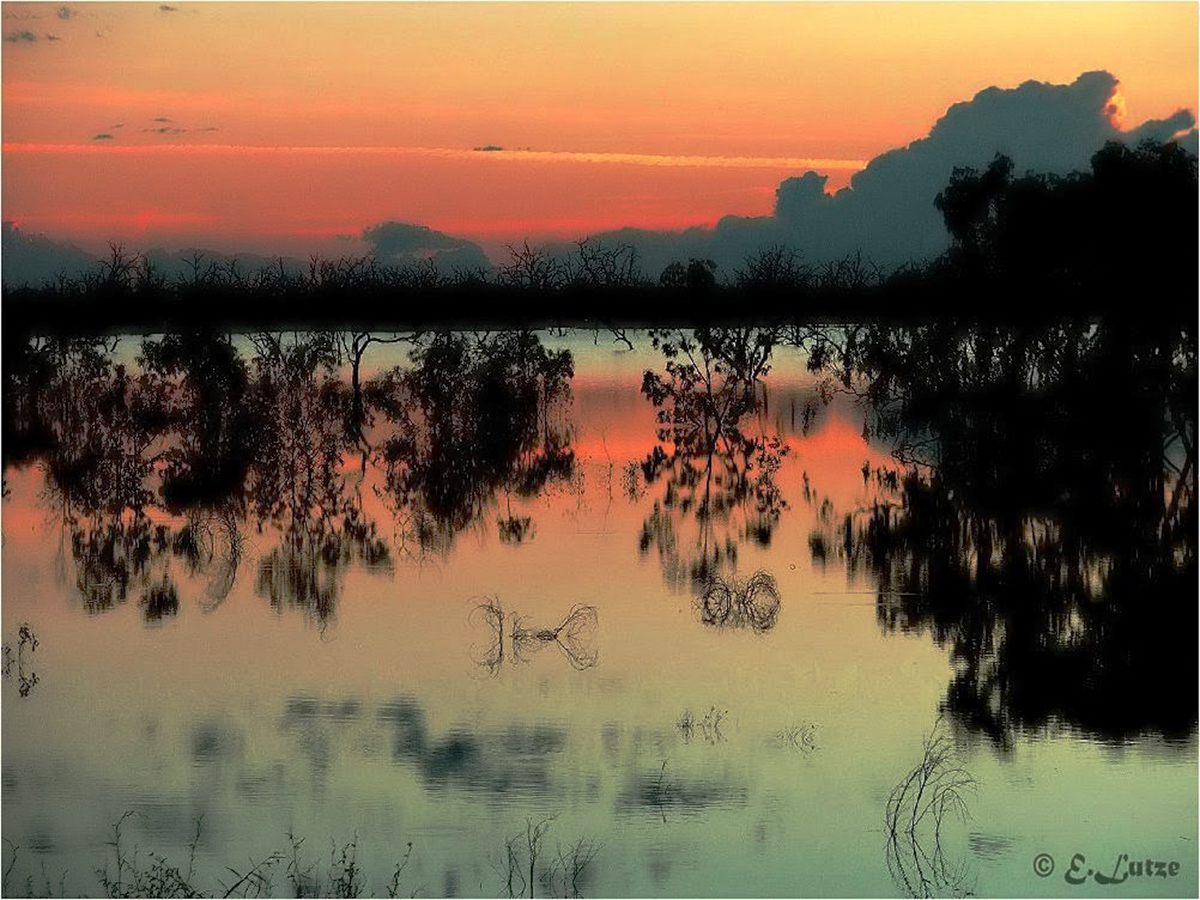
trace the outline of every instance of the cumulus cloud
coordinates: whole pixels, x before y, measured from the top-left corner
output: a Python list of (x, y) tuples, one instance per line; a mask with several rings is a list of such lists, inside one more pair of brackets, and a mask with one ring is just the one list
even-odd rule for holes
[(490, 262), (481, 248), (472, 242), (419, 225), (389, 221), (364, 230), (361, 237), (372, 246), (372, 255), (382, 263), (400, 265), (429, 260), (441, 271), (449, 273), (457, 269), (490, 268)]
[(970, 100), (952, 105), (923, 138), (875, 157), (851, 178), (850, 185), (831, 196), (825, 193), (826, 176), (811, 171), (786, 179), (778, 186), (773, 214), (760, 217), (726, 216), (713, 227), (670, 233), (626, 229), (597, 236), (636, 245), (646, 273), (654, 275), (673, 260), (697, 257), (715, 259), (722, 273), (731, 274), (749, 256), (770, 245), (783, 244), (797, 249), (812, 263), (836, 259), (858, 252), (885, 268), (936, 256), (949, 246), (949, 236), (932, 201), (948, 182), (955, 167), (985, 168), (998, 151), (1012, 158), (1015, 172), (1059, 173), (1088, 170), (1091, 156), (1109, 140), (1123, 140), (1135, 144), (1146, 138), (1169, 139), (1180, 135), (1196, 124), (1192, 113), (1184, 109), (1165, 120), (1148, 122), (1125, 133), (1113, 123), (1117, 79), (1105, 71), (1085, 72), (1068, 86), (1028, 81), (1014, 88), (989, 87)]
[(1195, 128), (1193, 128), (1178, 139), (1178, 143), (1193, 156), (1200, 156), (1200, 136)]

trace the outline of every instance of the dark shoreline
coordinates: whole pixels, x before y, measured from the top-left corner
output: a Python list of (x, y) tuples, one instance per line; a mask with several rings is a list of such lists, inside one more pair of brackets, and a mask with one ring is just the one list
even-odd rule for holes
[(921, 279), (911, 284), (808, 290), (767, 290), (717, 286), (703, 291), (659, 287), (534, 291), (490, 285), (411, 290), (348, 289), (278, 295), (251, 290), (166, 290), (149, 295), (118, 292), (66, 297), (52, 288), (4, 290), (2, 328), (11, 336), (149, 334), (204, 330), (234, 333), (260, 331), (538, 330), (559, 327), (591, 329), (665, 327), (830, 325), (856, 321), (903, 326), (952, 320), (978, 324), (1039, 325), (1065, 318), (1192, 329), (1198, 317), (1194, 293), (1148, 302), (1146, 297), (1064, 295), (1021, 286), (971, 280), (938, 282)]

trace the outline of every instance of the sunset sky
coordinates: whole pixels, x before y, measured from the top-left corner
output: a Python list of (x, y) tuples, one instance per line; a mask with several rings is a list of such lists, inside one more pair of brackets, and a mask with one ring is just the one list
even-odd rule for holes
[(781, 180), (811, 168), (830, 175), (826, 190), (836, 189), (875, 155), (923, 137), (949, 106), (993, 85), (1010, 88), (1030, 79), (1067, 84), (1087, 70), (1106, 69), (1118, 78), (1129, 126), (1197, 105), (1197, 5), (1185, 3), (832, 4), (176, 3), (3, 4), (3, 217), (25, 229), (94, 249), (115, 238), (139, 248), (193, 246), (287, 254), (354, 252), (361, 231), (386, 220), (413, 222), (481, 241), (489, 249), (523, 236), (572, 238), (623, 225), (663, 228), (712, 223), (726, 213), (767, 215)]

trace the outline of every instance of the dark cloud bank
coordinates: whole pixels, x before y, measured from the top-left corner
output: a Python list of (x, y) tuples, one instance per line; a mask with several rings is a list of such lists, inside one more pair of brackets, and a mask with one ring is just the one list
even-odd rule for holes
[(394, 222), (387, 222), (365, 230), (362, 236), (372, 247), (375, 258), (382, 263), (394, 265), (406, 265), (428, 260), (441, 270), (487, 268), (491, 265), (487, 257), (479, 246), (467, 240), (454, 237), (423, 226)]
[[(715, 260), (719, 273), (731, 274), (751, 255), (771, 246), (784, 245), (797, 250), (811, 263), (835, 260), (857, 252), (885, 269), (938, 256), (951, 242), (933, 198), (945, 188), (955, 167), (985, 168), (998, 152), (1012, 158), (1015, 171), (1060, 174), (1089, 170), (1091, 156), (1109, 140), (1122, 140), (1133, 146), (1145, 139), (1167, 140), (1186, 131), (1183, 143), (1195, 155), (1197, 141), (1194, 116), (1184, 109), (1165, 120), (1152, 120), (1126, 133), (1111, 124), (1111, 105), (1118, 79), (1103, 71), (1084, 73), (1068, 86), (1029, 81), (1013, 89), (987, 88), (968, 101), (951, 106), (926, 137), (880, 155), (852, 177), (850, 185), (832, 195), (825, 193), (826, 176), (813, 171), (784, 180), (777, 188), (773, 214), (759, 217), (726, 216), (712, 228), (696, 227), (678, 233), (625, 228), (592, 236), (602, 243), (634, 245), (645, 273), (654, 276), (673, 261), (695, 257)], [(382, 261), (407, 261), (397, 254), (422, 243), (439, 268), (462, 264), (480, 248), (417, 226), (386, 223), (363, 233)], [(551, 250), (570, 251), (570, 245)]]
[[(1110, 120), (1117, 79), (1105, 71), (1081, 74), (1070, 86), (1028, 81), (1013, 89), (992, 87), (978, 93), (972, 100), (952, 105), (924, 138), (877, 156), (852, 178), (849, 186), (831, 195), (825, 193), (826, 176), (813, 171), (785, 179), (777, 188), (773, 214), (759, 217), (725, 216), (713, 228), (697, 227), (674, 233), (626, 228), (591, 236), (604, 244), (628, 244), (636, 247), (643, 272), (653, 278), (672, 261), (705, 258), (717, 262), (719, 275), (732, 275), (751, 254), (781, 244), (799, 251), (807, 262), (820, 263), (860, 252), (865, 259), (886, 269), (937, 256), (949, 247), (950, 238), (933, 200), (946, 186), (955, 167), (985, 168), (998, 152), (1012, 158), (1015, 174), (1030, 172), (1060, 174), (1088, 170), (1091, 156), (1111, 139), (1135, 145), (1145, 139), (1168, 140), (1176, 136), (1194, 156), (1198, 150), (1194, 114), (1183, 109), (1167, 119), (1149, 121), (1128, 132), (1119, 131)], [(443, 272), (491, 266), (479, 245), (413, 223), (383, 222), (361, 233), (380, 263), (403, 264), (427, 260)], [(4, 280), (9, 286), (53, 277), (60, 271), (77, 272), (78, 251), (67, 252), (56, 269), (46, 241), (34, 242), (6, 225)], [(572, 245), (559, 245), (549, 251), (567, 253)], [(21, 251), (37, 247), (32, 259)]]
[[(627, 228), (597, 236), (602, 240), (628, 243), (637, 247), (646, 272), (656, 272), (673, 260), (693, 257), (712, 258), (726, 274), (762, 248), (780, 244), (799, 250), (811, 262), (827, 261), (858, 252), (885, 269), (933, 257), (948, 249), (950, 239), (933, 199), (947, 184), (955, 167), (985, 168), (998, 152), (1013, 159), (1014, 171), (1061, 174), (1088, 170), (1090, 157), (1109, 140), (1121, 140), (1134, 145), (1147, 138), (1165, 140), (1194, 127), (1194, 116), (1184, 109), (1164, 121), (1149, 121), (1131, 132), (1120, 132), (1110, 121), (1109, 106), (1118, 81), (1107, 72), (1089, 72), (1068, 86), (1029, 81), (1014, 89), (988, 88), (969, 101), (953, 105), (924, 138), (878, 156), (852, 177), (850, 185), (830, 196), (823, 191), (827, 177), (812, 171), (785, 180), (777, 187), (774, 213), (760, 217), (726, 216), (713, 229), (695, 228), (676, 234)], [(1186, 136), (1185, 145), (1196, 154), (1196, 131)]]

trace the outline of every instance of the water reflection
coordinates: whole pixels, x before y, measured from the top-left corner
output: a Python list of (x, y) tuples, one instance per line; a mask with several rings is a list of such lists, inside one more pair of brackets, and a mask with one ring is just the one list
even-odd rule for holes
[[(448, 553), (455, 534), (479, 521), (501, 492), (509, 499), (508, 514), (497, 518), (501, 539), (518, 545), (533, 538), (536, 523), (511, 511), (511, 499), (530, 497), (572, 476), (575, 458), (563, 412), (574, 367), (568, 351), (549, 351), (529, 332), (471, 336), (446, 333), (411, 337), (413, 368), (393, 368), (360, 386), (357, 370), (369, 340), (341, 340), (335, 333), (251, 335), (252, 358), (244, 359), (229, 335), (197, 332), (141, 340), (136, 376), (114, 361), (116, 341), (97, 338), (35, 338), (17, 343), (5, 361), (4, 450), (8, 465), (42, 459), (46, 485), (43, 502), (60, 519), (74, 565), (77, 592), (86, 609), (97, 612), (116, 608), (132, 594), (140, 598), (148, 623), (167, 619), (179, 608), (180, 588), (168, 565), (172, 557), (183, 559), (190, 575), (205, 578), (201, 608), (214, 610), (232, 590), (242, 561), (246, 527), (280, 536), (255, 564), (255, 591), (278, 609), (299, 609), (324, 628), (336, 611), (340, 583), (351, 563), (385, 575), (393, 571), (393, 547), (375, 522), (379, 497), (395, 516), (398, 551), (417, 556)], [(354, 380), (348, 387), (339, 375), (338, 364), (352, 349)], [(362, 459), (357, 473), (347, 465), (356, 452)]]
[(684, 711), (676, 722), (675, 727), (680, 733), (685, 744), (689, 744), (696, 735), (702, 736), (707, 743), (712, 744), (723, 742), (727, 740), (721, 730), (721, 722), (728, 714), (728, 710), (719, 710), (714, 706), (699, 719), (690, 709)]
[[(1016, 732), (1064, 726), (1116, 741), (1150, 731), (1180, 738), (1195, 727), (1195, 337), (1168, 322), (1112, 323), (1063, 319), (1018, 327), (956, 322), (650, 332), (658, 366), (644, 373), (640, 391), (656, 410), (655, 446), (620, 469), (641, 555), (657, 554), (668, 587), (691, 594), (702, 624), (767, 632), (776, 628), (783, 599), (773, 574), (737, 575), (739, 547), (769, 548), (792, 511), (784, 494), (792, 437), (767, 429), (766, 380), (781, 348), (798, 346), (825, 381), (823, 395), (853, 394), (870, 419), (863, 433), (897, 451), (895, 466), (864, 465), (862, 506), (837, 509), (804, 475), (802, 492), (816, 524), (805, 540), (818, 567), (842, 566), (877, 589), (876, 618), (883, 632), (923, 632), (949, 650), (955, 670), (943, 702), (958, 726), (1007, 748)], [(146, 624), (167, 625), (189, 604), (215, 611), (246, 575), (252, 592), (279, 611), (298, 611), (323, 630), (333, 621), (351, 568), (391, 578), (402, 561), (449, 556), (459, 535), (473, 528), (523, 554), (539, 532), (530, 501), (579, 479), (575, 425), (569, 419), (575, 359), (529, 332), (404, 334), (410, 362), (359, 380), (368, 335), (335, 333), (230, 335), (198, 331), (140, 340), (136, 366), (125, 366), (109, 338), (35, 338), (10, 341), (5, 357), (4, 452), (7, 468), (38, 462), (45, 482), (40, 504), (59, 526), (59, 575), (85, 610), (98, 614), (134, 600)], [(529, 620), (496, 604), (473, 619), (491, 635), (472, 655), (485, 672), (527, 660), (551, 645), (577, 670), (597, 665), (595, 608), (573, 607), (558, 622)], [(262, 548), (247, 559), (252, 536)]]
[(203, 611), (212, 612), (229, 596), (235, 583), (244, 551), (244, 539), (231, 505), (227, 503), (220, 511), (194, 510), (188, 514), (186, 524), (176, 532), (172, 541), (172, 550), (176, 556), (184, 561), (191, 576), (203, 575), (207, 578), (200, 604)]
[(240, 504), (247, 472), (256, 455), (258, 432), (250, 400), (250, 372), (228, 337), (205, 331), (170, 335), (142, 341), (139, 361), (145, 373), (142, 393), (153, 414), (146, 424), (175, 434), (175, 442), (161, 455), (161, 497), (166, 508), (174, 510), (227, 506), (229, 501)]
[(781, 603), (777, 580), (769, 573), (759, 570), (743, 583), (732, 578), (726, 580), (715, 575), (696, 605), (701, 620), (704, 624), (720, 628), (725, 627), (737, 628), (748, 627), (760, 634), (773, 629), (777, 621)]
[(176, 615), (179, 609), (178, 592), (174, 584), (164, 578), (162, 583), (151, 587), (140, 601), (145, 621), (149, 623), (158, 622)]
[(16, 674), (19, 693), (22, 698), (28, 697), (32, 689), (39, 681), (38, 674), (32, 670), (32, 654), (38, 649), (39, 641), (32, 627), (27, 623), (23, 623), (18, 627), (16, 651), (7, 642), (2, 649), (2, 669), (3, 677), (8, 678)]
[(909, 897), (966, 896), (973, 894), (973, 885), (967, 860), (953, 860), (942, 846), (951, 820), (965, 821), (969, 816), (969, 804), (978, 786), (975, 777), (962, 766), (948, 732), (939, 721), (924, 742), (922, 759), (891, 791), (885, 807), (886, 863), (894, 884)]
[[(403, 534), (412, 538), (418, 553), (447, 554), (456, 534), (478, 521), (500, 492), (517, 497), (534, 497), (551, 483), (569, 480), (576, 462), (569, 431), (561, 417), (574, 369), (570, 352), (548, 350), (529, 332), (476, 336), (446, 332), (419, 341), (412, 352), (413, 368), (395, 369), (368, 383), (367, 395), (388, 421), (389, 433), (378, 449), (384, 472), (383, 494), (390, 502)], [(530, 535), (532, 522), (512, 515), (498, 518), (501, 535), (518, 543)]]
[(1189, 734), (1196, 723), (1195, 409), (1195, 352), (1186, 334), (1164, 327), (1069, 322), (1021, 329), (943, 324), (904, 328), (859, 328), (852, 368), (873, 411), (876, 433), (891, 437), (910, 466), (899, 473), (874, 472), (875, 502), (826, 525), (810, 542), (815, 559), (835, 547), (849, 569), (866, 573), (878, 586), (877, 619), (884, 630), (925, 632), (950, 649), (956, 670), (944, 705), (960, 725), (1008, 747), (1015, 731), (1062, 723), (1113, 740), (1152, 730), (1174, 737)]
[[(657, 550), (666, 582), (676, 589), (702, 595), (726, 567), (736, 567), (738, 544), (749, 541), (767, 547), (787, 503), (774, 479), (788, 448), (779, 436), (755, 436), (744, 433), (750, 416), (761, 410), (760, 391), (776, 338), (769, 330), (712, 328), (688, 332), (650, 331), (652, 344), (664, 357), (663, 372), (645, 371), (641, 391), (657, 409), (657, 437), (660, 442), (641, 462), (641, 476), (646, 487), (661, 486), (662, 493), (642, 527), (638, 548), (645, 555), (652, 546)], [(690, 518), (697, 533), (689, 548), (678, 531)], [(632, 497), (637, 488), (626, 486)]]
[(127, 515), (100, 515), (90, 518), (71, 516), (64, 523), (69, 535), (71, 557), (74, 561), (76, 589), (85, 609), (90, 613), (105, 612), (126, 601), (132, 590), (147, 595), (160, 579), (163, 586), (167, 584), (164, 553), (172, 546), (166, 526), (155, 526), (140, 508)]
[(651, 772), (644, 771), (636, 773), (619, 792), (616, 802), (618, 812), (626, 814), (648, 814), (666, 823), (668, 812), (694, 817), (714, 808), (738, 808), (747, 806), (749, 792), (746, 786), (729, 778), (717, 779), (678, 774), (669, 770), (669, 760), (665, 760), (658, 769)]
[(598, 612), (593, 605), (575, 604), (556, 627), (529, 627), (527, 618), (512, 612), (507, 617), (497, 598), (490, 598), (473, 609), (470, 618), (473, 623), (482, 624), (489, 632), (488, 642), (482, 647), (472, 646), (472, 658), (479, 667), (492, 675), (499, 674), (506, 657), (506, 633), (508, 649), (507, 658), (512, 664), (529, 662), (532, 655), (552, 644), (557, 647), (573, 668), (580, 670), (596, 667), (599, 660), (596, 639)]
[(377, 721), (392, 730), (392, 758), (394, 762), (414, 766), (423, 784), (428, 788), (440, 790), (452, 787), (494, 794), (549, 794), (553, 792), (551, 769), (553, 757), (566, 749), (567, 735), (564, 729), (549, 725), (513, 726), (499, 733), (479, 734), (464, 728), (456, 728), (440, 739), (431, 736), (426, 726), (424, 709), (414, 699), (400, 697), (383, 704), (377, 712)]
[(363, 523), (351, 509), (338, 523), (323, 519), (290, 526), (285, 531), (279, 544), (258, 561), (255, 593), (269, 600), (273, 608), (280, 610), (286, 607), (297, 608), (314, 617), (323, 626), (333, 617), (342, 579), (349, 563), (355, 560), (371, 572), (391, 573), (390, 547), (376, 534), (374, 522)]
[(889, 874), (897, 890), (905, 896), (915, 898), (950, 897), (974, 897), (976, 881), (966, 858), (950, 858), (936, 835), (928, 839), (902, 832), (889, 834), (885, 849), (885, 858)]

